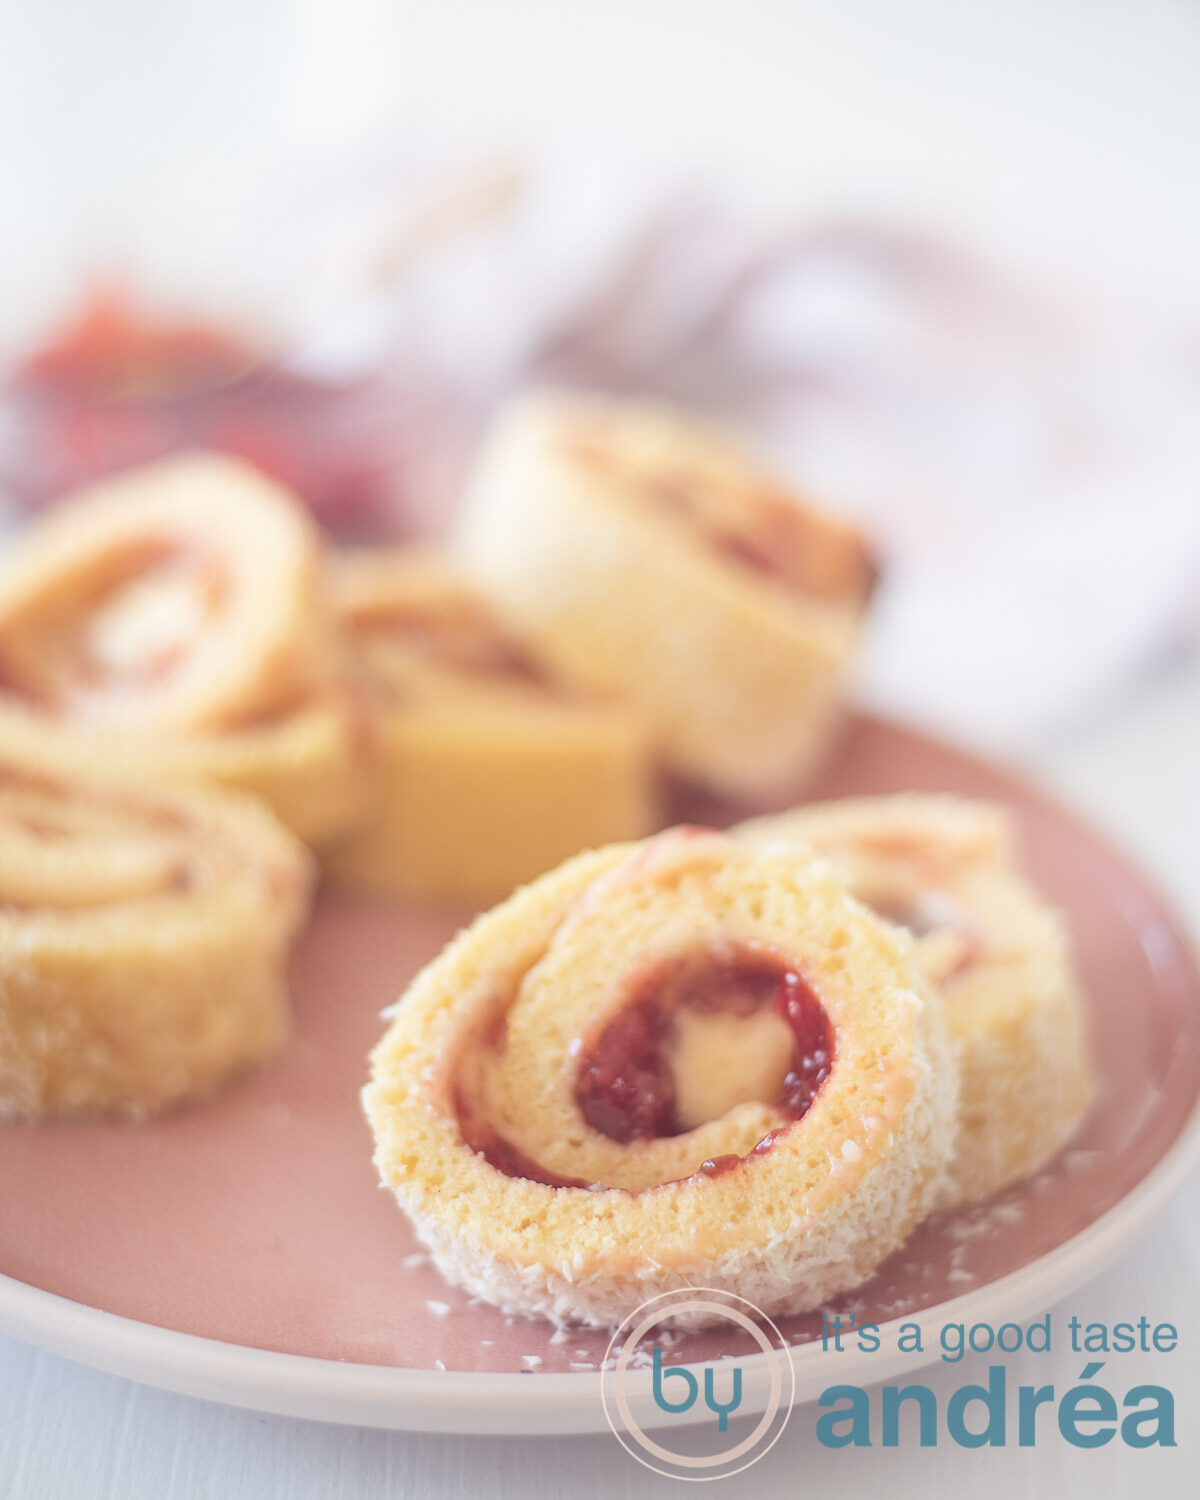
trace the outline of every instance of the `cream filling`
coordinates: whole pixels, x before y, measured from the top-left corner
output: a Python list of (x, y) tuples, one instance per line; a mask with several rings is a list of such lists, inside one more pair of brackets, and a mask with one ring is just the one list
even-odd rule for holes
[(772, 1102), (781, 1096), (795, 1041), (790, 1028), (774, 1009), (762, 1008), (745, 1015), (722, 1012), (698, 1012), (682, 1006), (675, 1018), (671, 1060), (678, 1124), (685, 1131), (720, 1118), (741, 1103)]
[(85, 636), (85, 649), (90, 660), (105, 672), (118, 676), (135, 675), (151, 670), (163, 661), (185, 653), (203, 631), (211, 611), (211, 584), (195, 567), (176, 562), (141, 575), (122, 588), (91, 617)]

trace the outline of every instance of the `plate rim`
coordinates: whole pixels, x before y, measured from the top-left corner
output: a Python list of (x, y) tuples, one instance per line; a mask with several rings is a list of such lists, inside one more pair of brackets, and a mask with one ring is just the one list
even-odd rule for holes
[[(606, 1431), (599, 1370), (566, 1373), (443, 1371), (335, 1360), (208, 1338), (98, 1309), (0, 1272), (0, 1332), (95, 1369), (183, 1395), (284, 1417), (411, 1432), (526, 1436), (593, 1433)], [(1097, 1219), (1029, 1263), (953, 1298), (879, 1325), (883, 1334), (906, 1321), (989, 1321), (988, 1312), (999, 1303), (1011, 1321), (1045, 1309), (1101, 1271), (1147, 1232), (1200, 1165), (1200, 1094), (1174, 1138), (1148, 1173)], [(853, 718), (907, 737), (1011, 788), (1094, 843), (1150, 898), (1173, 933), (1199, 991), (1200, 964), (1191, 929), (1156, 879), (1070, 800), (1044, 787), (1036, 773), (1013, 767), (898, 720), (854, 708)], [(871, 1383), (939, 1362), (939, 1349), (901, 1352), (822, 1351), (817, 1340), (791, 1347), (790, 1359), (796, 1379), (794, 1407), (813, 1402), (828, 1383)], [(759, 1354), (739, 1361), (745, 1381), (744, 1415), (763, 1409), (767, 1395), (767, 1356)], [(649, 1390), (650, 1372), (630, 1372), (631, 1394)], [(684, 1368), (703, 1371), (703, 1361)]]
[[(280, 1416), (395, 1430), (472, 1435), (534, 1435), (592, 1433), (606, 1430), (598, 1371), (537, 1374), (429, 1370), (341, 1361), (256, 1348), (162, 1327), (74, 1301), (0, 1273), (0, 1331), (93, 1368), (181, 1394)], [(1050, 1305), (1100, 1271), (1146, 1233), (1200, 1164), (1200, 1104), (1198, 1100), (1169, 1148), (1142, 1181), (1090, 1225), (1030, 1263), (959, 1296), (879, 1325), (884, 1334), (906, 1321), (989, 1322), (988, 1310), (1002, 1303), (1007, 1320), (1018, 1320)], [(816, 1340), (790, 1348), (796, 1380), (795, 1407), (812, 1402), (828, 1383), (869, 1383), (940, 1362), (937, 1347), (918, 1352), (823, 1351)], [(758, 1354), (739, 1361), (746, 1383), (745, 1415), (767, 1396), (767, 1356)], [(631, 1395), (649, 1387), (650, 1372), (630, 1373)]]

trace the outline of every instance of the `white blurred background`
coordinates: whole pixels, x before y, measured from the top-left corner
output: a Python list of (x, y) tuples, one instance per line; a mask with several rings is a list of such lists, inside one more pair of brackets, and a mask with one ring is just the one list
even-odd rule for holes
[(0, 91), (6, 315), (28, 302), (28, 285), (68, 264), (79, 243), (113, 245), (144, 233), (181, 263), (220, 240), (266, 176), (394, 137), (542, 147), (549, 143), (610, 148), (719, 176), (751, 202), (792, 211), (867, 206), (932, 225), (1088, 280), (1119, 279), (1168, 318), (1200, 312), (1200, 194), (1195, 167), (1200, 127), (1200, 16), (1191, 0), (696, 0), (339, 0), (210, 0), (204, 5), (165, 6), (150, 0), (7, 0), (0, 12)]
[[(515, 383), (550, 377), (674, 395), (746, 430), (786, 473), (873, 530), (888, 569), (859, 685), (869, 703), (998, 752), (1033, 755), (1185, 668), (1200, 626), (1200, 8), (1186, 0), (856, 0), (391, 0), (215, 0), (167, 7), (148, 0), (10, 0), (0, 11), (0, 218), (6, 273), (0, 286), (0, 358), (17, 361), (64, 318), (96, 277), (121, 277), (141, 299), (255, 333), (256, 346), (334, 389), (381, 378), (369, 415), (352, 424), (388, 471), (382, 529), (438, 526), (489, 411)], [(20, 501), (29, 415), (0, 408), (0, 443)], [(336, 527), (339, 500), (310, 495)]]

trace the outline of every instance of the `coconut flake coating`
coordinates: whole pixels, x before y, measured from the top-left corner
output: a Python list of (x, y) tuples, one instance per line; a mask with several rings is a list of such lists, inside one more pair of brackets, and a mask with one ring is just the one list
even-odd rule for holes
[(1063, 921), (1021, 874), (1011, 820), (1000, 806), (948, 796), (904, 794), (817, 804), (743, 824), (734, 835), (759, 848), (790, 839), (817, 846), (839, 865), (857, 898), (914, 933), (917, 962), (944, 998), (948, 1030), (960, 1057), (961, 1097), (957, 1149), (947, 1182), (947, 1204), (980, 1201), (1043, 1168), (1076, 1133), (1094, 1101), (1095, 1083), (1088, 1049), (1083, 999)]
[(66, 499), (16, 537), (0, 565), (0, 749), (25, 747), (45, 764), (75, 776), (107, 768), (168, 784), (186, 780), (233, 786), (265, 797), (281, 819), (309, 843), (322, 844), (362, 816), (372, 756), (361, 705), (346, 686), (340, 639), (322, 587), (319, 536), (300, 500), (244, 463), (218, 454), (184, 454), (104, 480)]
[[(445, 1278), (511, 1312), (608, 1327), (656, 1292), (696, 1284), (737, 1292), (771, 1315), (803, 1311), (856, 1284), (901, 1243), (934, 1203), (953, 1150), (958, 1080), (938, 1001), (916, 975), (908, 938), (852, 900), (829, 863), (748, 849), (718, 834), (675, 829), (641, 844), (615, 846), (576, 857), (481, 917), (414, 980), (375, 1051), (364, 1103), (376, 1140), (376, 1164)], [(834, 1062), (806, 1112), (794, 1121), (775, 1099), (747, 1099), (691, 1129), (622, 1143), (589, 1125), (577, 1103), (578, 1066), (586, 1037), (628, 1002), (628, 977), (664, 955), (731, 952), (768, 953), (803, 976), (833, 1026)], [(504, 1171), (495, 1152), (478, 1148), (480, 1120), (517, 1152)], [(576, 1179), (587, 1186), (554, 1186), (536, 1177)], [(734, 1157), (715, 1171), (697, 1169), (718, 1157)], [(529, 1160), (531, 1176), (513, 1172), (511, 1161)]]
[(249, 797), (197, 789), (147, 789), (129, 779), (68, 779), (0, 750), (0, 1116), (34, 1117), (109, 1112), (143, 1115), (209, 1091), (277, 1050), (289, 1032), (290, 1016), (286, 969), (289, 944), (307, 912), (313, 872), (307, 851), (262, 806)]
[(757, 806), (789, 794), (820, 763), (840, 714), (840, 677), (853, 649), (874, 574), (865, 547), (853, 529), (802, 504), (727, 440), (666, 407), (561, 394), (523, 397), (502, 416), (482, 455), (459, 519), (455, 540), (461, 559), (515, 622), (549, 668), (563, 680), (628, 703), (650, 724), (667, 764), (688, 778)]

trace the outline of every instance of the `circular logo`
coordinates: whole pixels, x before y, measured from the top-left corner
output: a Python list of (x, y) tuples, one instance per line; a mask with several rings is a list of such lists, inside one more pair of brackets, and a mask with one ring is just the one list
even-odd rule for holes
[[(626, 1451), (652, 1471), (675, 1478), (697, 1481), (729, 1477), (752, 1465), (774, 1445), (786, 1425), (794, 1397), (795, 1378), (788, 1345), (774, 1324), (749, 1301), (725, 1291), (699, 1287), (678, 1289), (654, 1297), (632, 1312), (614, 1333), (607, 1350), (602, 1372), (601, 1395), (608, 1424)], [(701, 1364), (682, 1364), (673, 1353), (683, 1329), (714, 1326), (735, 1332), (741, 1353), (714, 1355)], [(747, 1430), (749, 1418), (757, 1413), (759, 1419)]]

